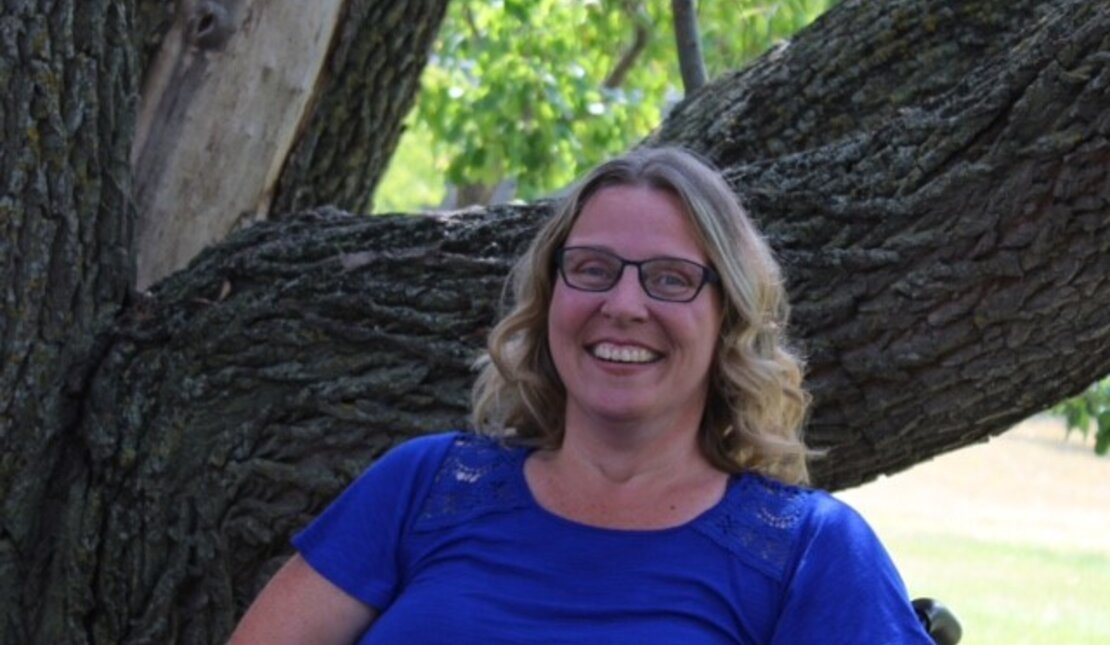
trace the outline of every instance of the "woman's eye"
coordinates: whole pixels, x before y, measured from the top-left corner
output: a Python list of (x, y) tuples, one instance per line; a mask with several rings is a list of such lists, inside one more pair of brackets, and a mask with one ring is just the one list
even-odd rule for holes
[(690, 277), (683, 273), (672, 271), (667, 271), (656, 274), (653, 278), (652, 282), (660, 287), (669, 288), (684, 288), (693, 285)]
[(577, 265), (573, 270), (576, 275), (585, 278), (597, 280), (610, 279), (613, 274), (613, 268), (607, 264), (596, 262), (590, 262)]

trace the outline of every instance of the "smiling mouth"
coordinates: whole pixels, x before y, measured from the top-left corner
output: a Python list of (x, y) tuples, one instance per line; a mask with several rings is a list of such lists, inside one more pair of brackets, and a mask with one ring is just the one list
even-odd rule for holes
[(590, 353), (597, 358), (608, 362), (641, 364), (654, 362), (661, 359), (663, 355), (641, 347), (618, 346), (610, 343), (600, 343), (590, 348)]

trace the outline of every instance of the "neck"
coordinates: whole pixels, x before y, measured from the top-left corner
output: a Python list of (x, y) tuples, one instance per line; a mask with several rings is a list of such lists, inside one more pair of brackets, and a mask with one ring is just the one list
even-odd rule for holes
[(604, 422), (578, 414), (568, 406), (563, 444), (558, 450), (534, 452), (525, 463), (524, 474), (537, 504), (554, 514), (588, 525), (619, 529), (659, 529), (679, 526), (690, 521), (720, 501), (727, 489), (728, 475), (714, 468), (698, 449), (698, 419), (687, 419), (685, 423), (676, 418), (616, 422)]
[(592, 479), (597, 478), (608, 484), (626, 484), (643, 479), (661, 484), (691, 475), (702, 475), (713, 468), (701, 453), (698, 444), (698, 420), (669, 419), (664, 422), (636, 421), (607, 422), (589, 418), (568, 409), (563, 444), (551, 457), (555, 465)]

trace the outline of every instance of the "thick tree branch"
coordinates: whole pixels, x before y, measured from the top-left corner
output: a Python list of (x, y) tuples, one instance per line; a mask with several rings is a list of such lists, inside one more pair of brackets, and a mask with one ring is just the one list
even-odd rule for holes
[[(310, 4), (288, 0), (182, 0), (158, 54), (144, 73), (142, 109), (132, 152), (138, 215), (138, 285), (142, 289), (182, 266), (202, 248), (221, 239), (232, 229), (280, 212), (326, 203), (362, 212), (402, 132), (402, 120), (410, 108), (431, 43), (443, 17), (447, 0), (330, 0)], [(164, 29), (164, 6), (154, 0), (143, 0), (143, 43)]]
[(345, 1), (330, 0), (310, 6), (288, 1), (232, 0), (184, 0), (175, 20), (146, 76), (132, 157), (136, 204), (140, 215), (137, 230), (137, 280), (140, 290), (182, 266), (203, 247), (219, 240), (240, 221), (266, 217), (280, 170), (314, 98), (314, 91)]
[(385, 172), (404, 129), (403, 123), (416, 98), (421, 75), (446, 12), (448, 0), (351, 0), (323, 76), (324, 82), (309, 120), (305, 123), (281, 173), (272, 207), (272, 213), (291, 213), (326, 204), (358, 213), (372, 212), (371, 197)]

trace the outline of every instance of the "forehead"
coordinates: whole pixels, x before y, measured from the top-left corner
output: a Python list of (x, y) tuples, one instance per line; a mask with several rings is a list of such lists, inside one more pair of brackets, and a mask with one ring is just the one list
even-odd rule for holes
[(582, 207), (565, 243), (567, 245), (597, 246), (612, 251), (629, 259), (639, 259), (665, 255), (705, 262), (705, 254), (696, 229), (680, 198), (672, 191), (641, 185), (617, 185), (602, 188), (592, 195)]

